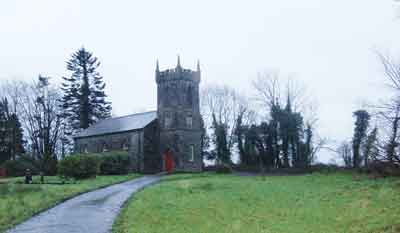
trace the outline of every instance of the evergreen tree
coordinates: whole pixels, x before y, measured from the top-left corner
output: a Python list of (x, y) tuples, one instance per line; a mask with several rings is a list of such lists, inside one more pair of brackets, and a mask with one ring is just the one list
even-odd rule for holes
[(63, 77), (64, 81), (62, 85), (62, 89), (64, 93), (62, 100), (62, 106), (64, 110), (65, 117), (68, 118), (72, 131), (69, 133), (75, 133), (76, 130), (88, 128), (92, 124), (102, 119), (110, 117), (111, 109), (111, 104), (106, 100), (105, 85), (103, 78), (98, 71), (100, 63), (94, 55), (83, 47), (71, 55), (71, 57), (67, 62), (67, 70), (71, 72), (70, 77)]
[(19, 155), (25, 152), (24, 148), (23, 131), (18, 117), (16, 114), (9, 111), (9, 107), (8, 100), (5, 98), (0, 101), (0, 163), (5, 161), (11, 159), (15, 160), (17, 155)]
[(358, 110), (352, 114), (356, 117), (355, 126), (353, 140), (353, 167), (355, 168), (359, 168), (361, 160), (360, 149), (363, 142), (366, 136), (366, 133), (368, 128), (370, 116), (368, 112), (364, 110)]

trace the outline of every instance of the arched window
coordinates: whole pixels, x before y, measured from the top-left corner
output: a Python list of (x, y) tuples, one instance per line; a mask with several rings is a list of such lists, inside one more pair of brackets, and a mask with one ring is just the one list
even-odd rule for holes
[(193, 119), (192, 114), (193, 113), (189, 112), (187, 113), (186, 114), (186, 127), (188, 128), (192, 128), (193, 123)]
[(122, 150), (128, 151), (129, 149), (129, 145), (127, 141), (124, 141), (122, 144)]
[(193, 87), (189, 86), (186, 93), (186, 102), (187, 106), (192, 106), (193, 100), (193, 93), (192, 88)]
[(165, 112), (164, 127), (167, 129), (172, 127), (172, 120), (173, 122), (172, 113), (170, 112)]
[(194, 162), (194, 153), (195, 153), (194, 149), (194, 145), (190, 145), (189, 156), (189, 160), (190, 162)]
[(108, 152), (108, 150), (109, 152), (108, 147), (106, 143), (103, 143), (102, 150), (102, 152)]

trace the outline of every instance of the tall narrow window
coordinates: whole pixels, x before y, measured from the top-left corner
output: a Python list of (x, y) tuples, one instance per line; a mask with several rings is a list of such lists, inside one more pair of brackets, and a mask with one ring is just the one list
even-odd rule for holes
[(189, 157), (189, 161), (192, 162), (194, 161), (194, 152), (195, 154), (194, 149), (194, 145), (190, 145), (190, 152), (188, 153), (190, 153)]
[(106, 143), (103, 143), (102, 153), (103, 152), (108, 152), (108, 148)]
[(186, 116), (186, 127), (188, 128), (192, 128), (193, 122), (193, 118), (191, 113), (187, 113)]
[(168, 129), (169, 128), (171, 128), (172, 124), (172, 114), (170, 112), (166, 112), (165, 115), (164, 123), (164, 127)]
[(127, 142), (128, 141), (124, 141), (122, 144), (122, 150), (128, 151), (129, 150), (129, 146)]

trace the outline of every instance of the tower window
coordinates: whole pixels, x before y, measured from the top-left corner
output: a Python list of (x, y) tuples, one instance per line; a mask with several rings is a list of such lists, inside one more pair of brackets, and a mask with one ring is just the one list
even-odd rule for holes
[(171, 128), (172, 124), (172, 117), (170, 112), (166, 112), (165, 114), (164, 125), (165, 128)]
[(191, 113), (188, 113), (186, 116), (186, 124), (187, 128), (192, 128), (193, 124), (193, 118)]
[(109, 151), (106, 143), (103, 143), (102, 152), (108, 152)]
[(189, 156), (189, 160), (190, 162), (194, 162), (194, 145), (190, 145), (190, 149), (189, 154), (190, 152)]

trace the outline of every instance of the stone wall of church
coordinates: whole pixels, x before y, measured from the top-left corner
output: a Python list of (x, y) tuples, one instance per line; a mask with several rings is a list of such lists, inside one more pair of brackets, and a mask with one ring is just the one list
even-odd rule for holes
[(132, 170), (136, 172), (149, 173), (156, 173), (162, 171), (162, 159), (159, 150), (159, 125), (157, 119), (143, 129), (134, 131), (103, 135), (75, 139), (75, 152), (80, 153), (98, 153), (116, 150), (127, 150), (132, 159)]
[(80, 153), (98, 153), (116, 150), (127, 150), (132, 159), (132, 170), (138, 172), (142, 170), (144, 166), (142, 160), (143, 156), (143, 145), (144, 139), (143, 130), (139, 130), (141, 131), (136, 131), (119, 133), (113, 134), (96, 136), (83, 138), (79, 138), (75, 139), (75, 152)]
[(177, 171), (198, 172), (202, 171), (202, 165), (203, 163), (201, 155), (201, 132), (195, 130), (191, 131), (183, 130), (178, 130), (174, 131), (162, 131), (161, 134), (160, 151), (164, 152), (168, 149), (170, 149), (173, 155), (175, 166), (175, 170)]
[(162, 158), (160, 153), (159, 152), (159, 142), (160, 144), (159, 138), (160, 134), (159, 133), (159, 126), (158, 121), (155, 121), (150, 124), (146, 126), (143, 132), (143, 147), (144, 155), (145, 155), (143, 159), (143, 167), (142, 171), (145, 173), (156, 173), (162, 171), (163, 167), (162, 166)]

